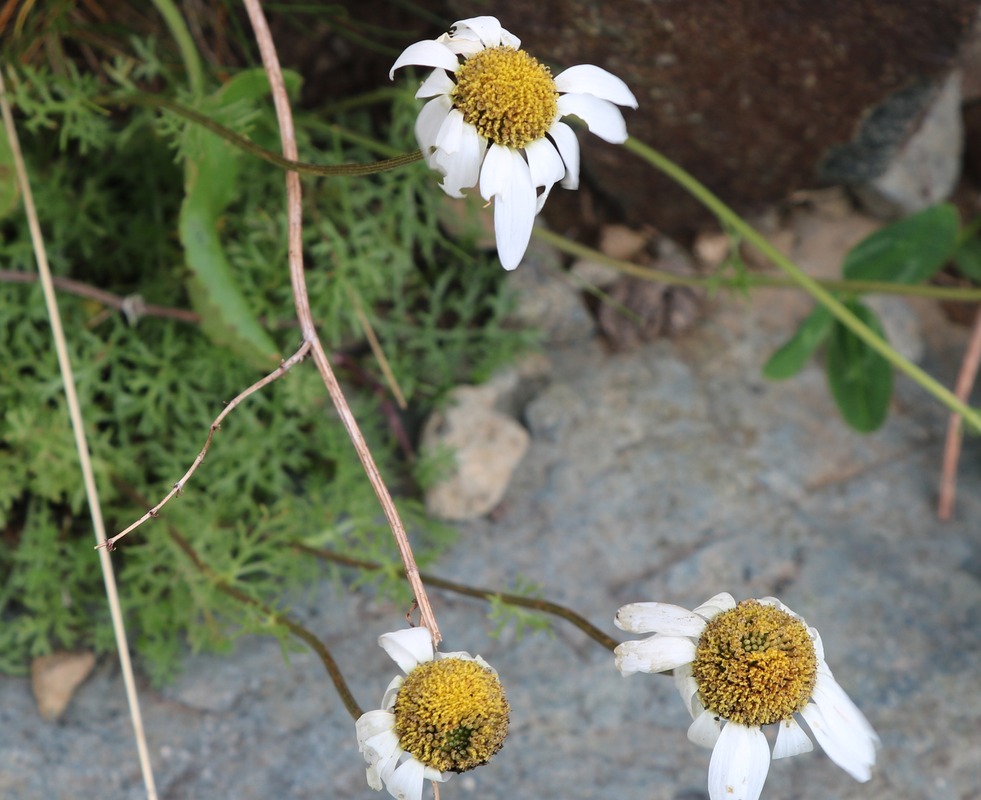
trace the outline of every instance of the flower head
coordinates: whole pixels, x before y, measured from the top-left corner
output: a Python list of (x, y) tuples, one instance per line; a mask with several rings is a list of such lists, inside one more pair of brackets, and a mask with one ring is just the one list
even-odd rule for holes
[(384, 634), (379, 639), (379, 644), (407, 675), (393, 678), (383, 697), (382, 708), (365, 713), (356, 722), (359, 749), (367, 762), (367, 781), (377, 791), (384, 785), (392, 796), (404, 800), (420, 800), (425, 780), (446, 781), (453, 772), (463, 772), (485, 763), (501, 748), (508, 729), (509, 707), (496, 672), (479, 656), (473, 657), (463, 652), (441, 654), (434, 652), (430, 631), (420, 627)]
[(713, 750), (709, 768), (708, 785), (711, 800), (758, 800), (772, 757), (762, 726), (778, 725), (772, 758), (778, 759), (811, 751), (812, 743), (796, 719), (800, 716), (829, 757), (856, 780), (869, 781), (879, 739), (863, 715), (837, 683), (825, 661), (822, 641), (818, 632), (774, 597), (736, 603), (730, 594), (721, 592), (693, 611), (657, 602), (629, 604), (618, 610), (614, 624), (631, 633), (654, 633), (648, 639), (624, 642), (615, 649), (616, 665), (621, 673), (674, 671), (676, 685), (694, 721), (688, 731), (689, 740)]
[(623, 143), (627, 137), (626, 126), (617, 105), (637, 107), (637, 100), (622, 80), (596, 65), (573, 66), (553, 77), (550, 70), (520, 48), (520, 40), (502, 27), (496, 18), (485, 16), (455, 22), (450, 33), (411, 45), (396, 59), (391, 71), (412, 64), (435, 68), (416, 93), (417, 98), (431, 98), (417, 117), (416, 136), (428, 165), (445, 176), (441, 187), (452, 197), (463, 197), (461, 190), (479, 185), (480, 196), (495, 206), (495, 230), (500, 260), (506, 269), (515, 269), (527, 248), (534, 220), (556, 182), (569, 189), (577, 189), (579, 178), (579, 146), (573, 130), (560, 119), (570, 114), (581, 118), (592, 132), (612, 143)]

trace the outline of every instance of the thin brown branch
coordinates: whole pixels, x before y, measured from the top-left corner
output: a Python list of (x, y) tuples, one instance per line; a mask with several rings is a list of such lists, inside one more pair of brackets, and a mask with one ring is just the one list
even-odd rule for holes
[(210, 447), (213, 438), (226, 416), (248, 397), (279, 378), (294, 366), (305, 358), (310, 349), (310, 342), (304, 342), (290, 358), (282, 362), (278, 368), (243, 391), (227, 404), (211, 425), (204, 446), (190, 467), (163, 499), (132, 524), (114, 536), (97, 546), (112, 550), (116, 542), (149, 520), (157, 517), (161, 509), (174, 497), (180, 494), (188, 481), (203, 461)]
[[(139, 295), (120, 296), (73, 279), (53, 275), (52, 280), (55, 287), (64, 292), (95, 301), (124, 314), (132, 321), (141, 316), (149, 316), (172, 319), (193, 324), (199, 324), (202, 318), (196, 313), (186, 309), (168, 307), (144, 303)], [(0, 270), (0, 282), (13, 283), (32, 283), (38, 281), (38, 275), (17, 270)]]
[[(505, 604), (527, 608), (561, 618), (569, 622), (605, 648), (612, 651), (619, 643), (573, 610), (554, 602), (486, 588), (474, 587), (451, 581), (429, 574), (423, 574), (422, 578), (428, 585), (467, 596), (489, 601), (496, 599)], [(382, 565), (374, 562), (346, 556), (324, 548), (313, 548), (298, 541), (292, 544), (296, 549), (321, 559), (363, 570), (377, 571), (382, 569)]]
[[(77, 391), (44, 240), (13, 117), (8, 100), (2, 72), (0, 67), (0, 111), (28, 223), (64, 390), (65, 397), (96, 542), (105, 543), (105, 526), (80, 403)], [(115, 640), (126, 693), (141, 772), (148, 800), (156, 800), (157, 794), (125, 628), (112, 562), (106, 552), (99, 552), (99, 557)]]
[[(174, 543), (185, 555), (194, 567), (209, 579), (218, 590), (241, 603), (260, 610), (263, 615), (286, 628), (295, 636), (305, 642), (321, 660), (345, 706), (353, 719), (357, 720), (364, 712), (354, 698), (336, 662), (326, 645), (312, 632), (286, 614), (275, 610), (255, 599), (239, 588), (228, 583), (219, 577), (211, 566), (204, 561), (187, 540), (171, 523), (166, 526), (168, 535)], [(114, 483), (137, 503), (145, 506), (147, 501), (136, 489), (121, 478), (114, 477)]]
[[(305, 279), (302, 256), (302, 193), (299, 173), (288, 170), (286, 178), (288, 227), (288, 260), (295, 307), (305, 340), (311, 344), (313, 357), (329, 394), (370, 481), (392, 531), (406, 570), (406, 576), (419, 606), (422, 625), (430, 631), (436, 647), (442, 638), (415, 560), (404, 525), (332, 369), (314, 326)], [(275, 45), (259, 0), (244, 0), (268, 78), (279, 124), (284, 157), (292, 161), (298, 161), (298, 151), (290, 105)]]
[[(959, 414), (953, 413), (949, 416), (942, 466), (938, 505), (938, 518), (944, 521), (949, 520), (953, 512), (956, 490), (956, 477), (963, 434), (962, 420)], [(981, 307), (978, 307), (971, 335), (956, 383), (955, 394), (960, 400), (966, 403), (976, 379), (981, 361)]]

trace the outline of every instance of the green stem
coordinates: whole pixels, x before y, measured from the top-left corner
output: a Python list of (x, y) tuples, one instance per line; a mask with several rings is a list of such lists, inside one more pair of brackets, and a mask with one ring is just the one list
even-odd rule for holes
[[(773, 288), (800, 289), (799, 283), (793, 279), (770, 275), (748, 275), (733, 279), (710, 276), (685, 276), (648, 267), (608, 256), (599, 251), (576, 242), (544, 228), (536, 227), (533, 232), (535, 236), (569, 255), (608, 265), (624, 273), (643, 279), (674, 285), (707, 288)], [(974, 303), (981, 302), (981, 288), (906, 284), (878, 281), (815, 279), (816, 283), (831, 291), (838, 291), (853, 294), (888, 294), (919, 297), (956, 302)]]
[(181, 53), (191, 90), (195, 97), (201, 97), (204, 92), (204, 74), (200, 58), (184, 19), (174, 4), (171, 0), (153, 0), (154, 5), (165, 21)]
[[(149, 95), (135, 95), (122, 98), (97, 98), (98, 102), (121, 105), (129, 104), (166, 109), (201, 126), (246, 152), (281, 168), (304, 174), (323, 176), (357, 176), (371, 174), (411, 164), (423, 158), (419, 151), (399, 155), (373, 163), (361, 164), (322, 165), (290, 160), (273, 151), (265, 149), (201, 113), (165, 98)], [(357, 134), (343, 134), (350, 139), (360, 140)]]
[(949, 390), (921, 369), (904, 358), (859, 319), (823, 286), (805, 273), (685, 170), (653, 149), (630, 137), (624, 146), (679, 184), (710, 210), (725, 224), (753, 245), (802, 288), (823, 305), (844, 325), (897, 369), (905, 374), (953, 411), (961, 415), (968, 424), (977, 429), (981, 429), (981, 416)]

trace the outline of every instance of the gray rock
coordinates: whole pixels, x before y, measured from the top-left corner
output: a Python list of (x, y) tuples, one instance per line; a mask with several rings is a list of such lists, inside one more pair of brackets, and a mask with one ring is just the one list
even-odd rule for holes
[[(889, 148), (890, 130), (869, 131), (865, 141), (878, 135), (886, 139), (885, 162), (879, 172), (855, 187), (856, 193), (868, 209), (878, 215), (886, 218), (911, 214), (947, 199), (953, 191), (960, 175), (964, 135), (961, 111), (961, 73), (955, 70), (944, 80), (922, 95), (923, 107), (917, 109), (917, 102), (905, 104), (899, 114), (908, 114), (911, 118), (904, 121), (892, 119), (886, 114), (872, 113), (862, 130), (864, 134), (872, 124), (896, 125), (895, 134), (903, 137), (893, 148)], [(875, 164), (875, 157), (865, 152), (866, 163)], [(902, 102), (892, 97), (889, 102)]]
[(561, 344), (585, 341), (594, 336), (594, 322), (583, 302), (578, 288), (561, 268), (559, 255), (555, 249), (533, 238), (524, 259), (517, 269), (508, 276), (509, 288), (516, 294), (517, 306), (509, 322), (518, 327), (535, 329), (541, 332), (546, 343)]
[[(452, 580), (506, 590), (518, 577), (538, 585), (542, 596), (568, 605), (618, 640), (625, 638), (611, 623), (616, 607), (630, 601), (659, 600), (691, 607), (722, 589), (742, 598), (776, 594), (822, 633), (829, 667), (879, 732), (883, 743), (871, 782), (858, 785), (815, 747), (815, 752), (772, 763), (762, 797), (772, 800), (927, 800), (974, 797), (981, 782), (975, 750), (981, 707), (976, 668), (981, 655), (981, 542), (981, 440), (966, 439), (956, 518), (939, 524), (932, 508), (946, 417), (920, 389), (897, 381), (898, 401), (880, 432), (858, 437), (840, 422), (816, 362), (792, 380), (774, 385), (759, 378), (760, 365), (791, 327), (766, 315), (790, 296), (785, 293), (726, 298), (690, 336), (611, 356), (596, 341), (548, 349), (552, 381), (525, 410), (534, 436), (498, 514), (460, 525), (460, 542), (431, 571)], [(431, 592), (447, 649), (480, 653), (499, 671), (512, 707), (510, 739), (490, 764), (450, 780), (441, 797), (561, 797), (565, 800), (692, 800), (705, 797), (709, 753), (687, 742), (689, 719), (669, 677), (616, 674), (611, 655), (565, 621), (554, 621), (553, 636), (516, 637), (510, 627), (497, 639), (485, 605), (445, 592)], [(244, 637), (230, 656), (189, 656), (183, 675), (165, 691), (139, 685), (159, 796), (183, 800), (382, 799), (367, 787), (353, 726), (319, 661), (305, 650), (284, 655), (271, 639)], [(133, 800), (144, 797), (117, 667), (105, 658), (55, 725), (38, 717), (27, 678), (0, 678), (0, 796), (7, 800), (47, 800), (61, 797)], [(363, 708), (376, 708), (397, 668), (375, 643), (379, 634), (402, 627), (408, 608), (344, 586), (323, 585), (291, 611), (328, 645)], [(945, 382), (957, 371), (957, 359), (941, 360), (938, 347), (960, 354), (966, 333), (935, 318), (923, 361)]]

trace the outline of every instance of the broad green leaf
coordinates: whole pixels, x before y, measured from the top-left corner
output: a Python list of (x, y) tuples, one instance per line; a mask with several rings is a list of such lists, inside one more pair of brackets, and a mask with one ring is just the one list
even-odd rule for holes
[(786, 380), (798, 374), (818, 347), (824, 342), (832, 328), (833, 317), (824, 306), (818, 305), (802, 322), (793, 337), (771, 355), (762, 370), (764, 377), (771, 380)]
[[(268, 369), (278, 363), (280, 357), (276, 346), (250, 309), (236, 283), (219, 235), (222, 218), (227, 206), (235, 199), (241, 159), (246, 156), (231, 144), (210, 132), (192, 125), (188, 130), (185, 142), (185, 198), (180, 212), (179, 233), (190, 271), (188, 289), (194, 308), (201, 316), (203, 330), (213, 341), (226, 347), (259, 369)], [(262, 70), (250, 70), (234, 77), (217, 92), (202, 102), (199, 110), (226, 125), (257, 107), (257, 101), (268, 93), (268, 82)]]
[(909, 284), (916, 284), (927, 280), (951, 258), (956, 248), (959, 220), (956, 208), (949, 204), (938, 204), (878, 230), (853, 247), (846, 256), (842, 269), (845, 279), (883, 281)]
[[(892, 369), (890, 364), (878, 353), (841, 323), (835, 320), (826, 352), (826, 372), (833, 396), (846, 423), (859, 432), (868, 433), (877, 430), (885, 421), (892, 392)], [(856, 316), (881, 336), (884, 330), (874, 312), (866, 306), (853, 300), (847, 305)]]
[(0, 125), (0, 219), (4, 218), (14, 210), (17, 206), (20, 195), (13, 159), (13, 155), (5, 129)]
[(963, 243), (954, 254), (953, 258), (958, 269), (965, 276), (976, 282), (981, 284), (981, 239), (973, 237)]

